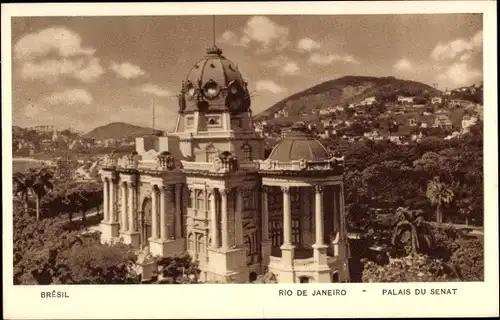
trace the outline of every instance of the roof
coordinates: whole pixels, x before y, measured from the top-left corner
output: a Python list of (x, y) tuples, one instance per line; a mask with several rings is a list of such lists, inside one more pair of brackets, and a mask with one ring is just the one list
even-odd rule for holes
[(205, 110), (207, 107), (212, 111), (217, 110), (221, 111), (229, 109), (233, 112), (240, 112), (247, 111), (250, 106), (250, 98), (246, 83), (243, 78), (236, 64), (227, 59), (219, 48), (215, 46), (208, 49), (206, 55), (193, 66), (187, 74), (179, 99), (179, 104), (181, 111), (195, 111), (201, 109)]
[(327, 150), (320, 141), (315, 138), (303, 123), (297, 123), (292, 126), (290, 131), (274, 148), (271, 152), (268, 158), (270, 160), (284, 162), (288, 162), (294, 160), (298, 160), (302, 159), (307, 160), (326, 160), (331, 158)]

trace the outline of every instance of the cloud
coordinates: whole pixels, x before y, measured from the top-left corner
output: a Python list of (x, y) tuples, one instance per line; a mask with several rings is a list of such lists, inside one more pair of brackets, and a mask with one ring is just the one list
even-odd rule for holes
[(53, 93), (53, 94), (44, 98), (45, 102), (51, 105), (80, 105), (84, 104), (85, 105), (89, 105), (93, 102), (93, 98), (91, 94), (85, 89), (78, 88), (76, 89), (70, 89), (60, 92)]
[(224, 43), (235, 46), (248, 47), (252, 44), (254, 44), (258, 47), (259, 52), (271, 50), (282, 50), (289, 46), (290, 42), (288, 39), (289, 32), (289, 28), (278, 24), (267, 17), (263, 16), (254, 16), (249, 19), (241, 32), (237, 32), (226, 30), (218, 40)]
[(64, 27), (56, 27), (58, 26), (44, 29), (34, 33), (29, 33), (25, 35), (17, 41), (14, 47), (14, 57), (18, 60), (29, 60), (47, 55), (51, 53), (55, 53), (62, 57), (83, 56), (90, 56), (95, 53), (95, 49), (86, 47), (82, 47), (82, 39), (77, 33)]
[(321, 48), (321, 44), (310, 38), (301, 38), (297, 44), (297, 49), (300, 51), (306, 51), (308, 52)]
[(309, 58), (309, 62), (314, 64), (323, 65), (327, 65), (336, 62), (343, 62), (355, 64), (359, 64), (359, 62), (353, 57), (349, 55), (344, 55), (344, 56), (332, 54), (313, 53)]
[(406, 58), (403, 57), (395, 63), (393, 67), (397, 70), (400, 71), (412, 71), (414, 68), (414, 66), (412, 62)]
[(470, 67), (468, 64), (462, 62), (460, 63), (454, 63), (450, 66), (446, 68), (438, 75), (438, 79), (442, 81), (446, 81), (458, 86), (470, 85), (482, 77), (482, 72), (478, 69)]
[(99, 78), (104, 72), (98, 58), (91, 58), (65, 59), (48, 59), (37, 62), (28, 61), (23, 63), (20, 68), (20, 74), (23, 79), (28, 80), (44, 80), (50, 83), (54, 82), (59, 78), (63, 76), (80, 80), (87, 83), (91, 82)]
[(292, 75), (296, 75), (299, 74), (300, 68), (296, 62), (292, 60), (288, 57), (283, 55), (277, 55), (270, 60), (265, 62), (263, 62), (263, 65), (274, 68), (278, 69), (280, 74)]
[(141, 92), (147, 93), (153, 95), (160, 97), (165, 97), (170, 96), (173, 94), (167, 89), (162, 88), (157, 85), (148, 83), (143, 85), (139, 88)]
[(447, 43), (440, 43), (435, 47), (431, 53), (432, 59), (439, 61), (447, 60), (451, 60), (455, 58), (461, 54), (466, 53), (471, 54), (475, 52), (482, 52), (483, 33), (482, 29), (469, 39), (465, 39), (461, 38), (453, 40)]
[(235, 32), (228, 30), (226, 30), (218, 40), (218, 42), (225, 43), (234, 46), (246, 47), (248, 46), (249, 40), (247, 37), (243, 38), (238, 37), (238, 36)]
[(271, 80), (260, 80), (256, 82), (256, 90), (259, 91), (268, 91), (272, 93), (282, 93), (288, 90)]
[(56, 82), (61, 77), (73, 78), (88, 83), (97, 80), (105, 72), (98, 58), (94, 56), (96, 50), (92, 48), (82, 46), (82, 40), (79, 34), (64, 27), (50, 27), (34, 33), (30, 33), (25, 35), (18, 40), (14, 46), (14, 55), (15, 59), (19, 64), (18, 68), (22, 79), (29, 80), (42, 80), (52, 83)]
[(290, 62), (286, 63), (282, 70), (285, 74), (293, 75), (298, 74), (298, 73), (300, 69), (298, 65), (294, 62)]
[(111, 60), (110, 65), (110, 69), (115, 72), (118, 77), (126, 79), (131, 79), (146, 75), (146, 72), (140, 68), (140, 67), (127, 62), (121, 63), (117, 63)]

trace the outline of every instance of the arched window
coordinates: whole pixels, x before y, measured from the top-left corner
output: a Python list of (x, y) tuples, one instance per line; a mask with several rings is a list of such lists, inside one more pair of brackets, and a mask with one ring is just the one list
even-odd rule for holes
[(241, 149), (242, 149), (243, 155), (243, 160), (246, 161), (252, 161), (252, 149), (250, 145), (248, 144), (244, 144)]
[(187, 192), (188, 194), (188, 198), (187, 196), (188, 204), (188, 208), (193, 208), (193, 193), (189, 188)]
[(252, 249), (252, 243), (250, 238), (247, 234), (244, 239), (245, 243), (246, 254), (247, 258), (247, 264), (251, 264), (252, 260), (252, 255), (251, 257)]
[(332, 272), (332, 281), (330, 282), (334, 283), (338, 283), (339, 281), (339, 274), (338, 272), (334, 272), (333, 274)]
[(298, 219), (293, 219), (292, 222), (292, 243), (295, 245), (300, 245), (301, 243), (301, 239), (300, 220)]
[(209, 144), (206, 148), (206, 161), (209, 162), (213, 162), (215, 158), (217, 155), (217, 150), (213, 144)]
[(194, 253), (196, 251), (195, 247), (195, 243), (194, 234), (192, 233), (191, 232), (188, 236), (188, 244), (187, 242), (188, 251), (191, 251), (189, 252)]
[(196, 207), (194, 207), (198, 210), (204, 210), (204, 194), (202, 190), (196, 190), (195, 193), (196, 197), (195, 202), (196, 200)]

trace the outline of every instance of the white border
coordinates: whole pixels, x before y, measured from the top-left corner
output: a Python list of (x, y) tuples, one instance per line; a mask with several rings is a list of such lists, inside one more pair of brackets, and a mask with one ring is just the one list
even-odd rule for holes
[[(5, 317), (10, 319), (55, 318), (224, 318), (236, 317), (255, 318), (341, 317), (498, 316), (498, 234), (497, 105), (497, 71), (496, 2), (492, 1), (392, 1), (388, 2), (353, 2), (207, 3), (192, 3), (34, 4), (2, 4), (2, 135), (3, 202), (3, 297)], [(12, 173), (12, 156), (10, 148), (12, 136), (11, 83), (10, 75), (11, 65), (11, 16), (52, 16), (139, 15), (274, 14), (383, 14), (429, 13), (483, 13), (484, 50), (484, 123), (485, 217), (485, 283), (360, 284), (293, 285), (192, 285), (179, 286), (155, 285), (121, 286), (34, 286), (13, 287), (12, 282), (12, 186), (10, 177)], [(380, 291), (385, 289), (413, 288), (458, 288), (457, 294), (452, 296), (382, 296)], [(309, 292), (316, 288), (347, 288), (347, 296), (321, 297), (279, 297), (278, 290), (288, 288), (294, 290), (308, 288)], [(63, 300), (40, 298), (40, 291), (66, 290), (71, 298)]]

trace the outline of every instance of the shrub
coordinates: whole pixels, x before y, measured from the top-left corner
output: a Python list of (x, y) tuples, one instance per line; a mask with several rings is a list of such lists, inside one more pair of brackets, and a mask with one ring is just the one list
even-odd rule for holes
[(362, 282), (373, 282), (377, 283), (392, 282), (436, 282), (457, 281), (458, 279), (451, 269), (439, 259), (434, 259), (424, 255), (412, 255), (399, 259), (391, 259), (389, 264), (382, 266), (370, 261), (365, 261), (362, 277)]
[(483, 241), (476, 239), (470, 239), (468, 240), (462, 239), (457, 241), (457, 249), (452, 254), (449, 261), (457, 269), (463, 281), (484, 281), (484, 247)]

